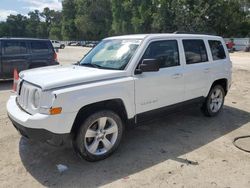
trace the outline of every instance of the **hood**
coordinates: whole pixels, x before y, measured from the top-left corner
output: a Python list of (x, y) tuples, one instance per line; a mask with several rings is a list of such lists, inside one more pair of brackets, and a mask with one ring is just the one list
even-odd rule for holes
[(68, 66), (64, 66), (58, 65), (60, 66), (52, 66), (23, 71), (20, 73), (20, 77), (24, 80), (33, 84), (39, 86), (43, 89), (41, 90), (46, 90), (55, 88), (59, 87), (63, 87), (76, 84), (80, 84), (88, 82), (98, 81), (126, 76), (126, 72), (125, 71), (115, 70), (108, 70), (102, 69), (92, 68), (81, 66), (72, 65)]

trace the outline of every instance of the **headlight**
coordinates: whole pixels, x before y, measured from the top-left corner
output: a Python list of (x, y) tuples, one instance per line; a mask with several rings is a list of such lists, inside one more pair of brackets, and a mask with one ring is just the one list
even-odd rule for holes
[(36, 108), (38, 108), (40, 103), (40, 91), (37, 89), (36, 89), (33, 94), (33, 106)]

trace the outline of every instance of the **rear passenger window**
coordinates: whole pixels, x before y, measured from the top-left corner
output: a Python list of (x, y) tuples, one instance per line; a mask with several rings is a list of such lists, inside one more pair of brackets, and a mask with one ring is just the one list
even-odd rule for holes
[(27, 49), (26, 44), (25, 42), (20, 42), (20, 53), (27, 53)]
[(176, 40), (169, 40), (167, 41), (160, 41), (152, 42), (148, 47), (143, 56), (143, 59), (155, 59), (159, 60), (160, 64), (160, 68), (168, 67), (177, 66), (181, 63), (179, 63), (179, 58), (178, 45)]
[(23, 54), (27, 53), (27, 49), (26, 44), (25, 42), (15, 41), (4, 41), (3, 44), (3, 53), (6, 55), (16, 55)]
[(186, 60), (186, 64), (192, 64), (204, 62), (207, 62), (208, 60), (206, 49), (205, 45), (203, 40), (198, 40), (194, 39), (196, 40), (183, 40), (183, 44), (185, 53)]
[(226, 56), (223, 45), (222, 44), (220, 41), (213, 40), (209, 40), (209, 44), (211, 51), (213, 59), (214, 60), (218, 60), (227, 58), (226, 57)]
[(49, 49), (48, 45), (46, 41), (33, 41), (32, 40), (31, 45), (32, 52), (37, 53), (46, 53), (50, 50)]

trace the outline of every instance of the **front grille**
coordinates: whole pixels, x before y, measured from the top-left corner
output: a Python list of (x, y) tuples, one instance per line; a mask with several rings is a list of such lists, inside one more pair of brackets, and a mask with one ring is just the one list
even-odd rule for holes
[(37, 109), (34, 108), (32, 104), (33, 96), (34, 91), (38, 88), (37, 87), (24, 81), (22, 81), (19, 85), (19, 91), (17, 95), (17, 102), (20, 108), (30, 114), (33, 114), (37, 112)]
[(18, 98), (16, 98), (16, 103), (19, 108), (23, 111), (30, 115), (33, 115), (21, 107), (18, 101)]
[(22, 80), (21, 79), (17, 85), (17, 92), (19, 96), (20, 94), (23, 82), (25, 81)]
[(29, 106), (29, 102), (30, 96), (29, 96), (31, 92), (30, 93), (30, 88), (27, 86), (28, 85), (24, 83), (20, 89), (20, 94), (18, 98), (19, 105), (24, 109), (27, 110)]

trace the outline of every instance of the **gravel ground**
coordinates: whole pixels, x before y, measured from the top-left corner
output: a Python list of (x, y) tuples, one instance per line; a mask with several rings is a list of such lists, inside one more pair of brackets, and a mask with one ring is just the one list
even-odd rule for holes
[[(117, 152), (108, 159), (98, 162), (92, 163), (79, 159), (70, 148), (59, 148), (40, 143), (32, 142), (21, 137), (13, 127), (6, 115), (6, 102), (10, 95), (11, 81), (0, 82), (0, 187), (95, 187), (99, 186), (108, 187), (193, 187), (250, 188), (250, 154), (239, 150), (232, 144), (233, 137), (250, 134), (250, 53), (232, 53), (231, 57), (234, 66), (233, 71), (233, 84), (226, 98), (224, 109), (220, 115), (214, 118), (208, 118), (203, 116), (197, 107), (193, 109), (171, 114), (162, 119), (155, 120), (146, 124), (127, 131)], [(90, 49), (79, 47), (67, 47), (58, 53), (59, 61), (63, 64), (73, 63), (79, 60)], [(250, 140), (240, 143), (246, 148), (250, 148)]]

